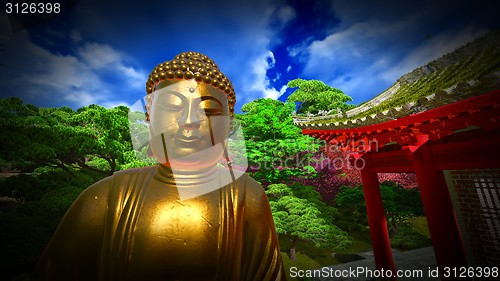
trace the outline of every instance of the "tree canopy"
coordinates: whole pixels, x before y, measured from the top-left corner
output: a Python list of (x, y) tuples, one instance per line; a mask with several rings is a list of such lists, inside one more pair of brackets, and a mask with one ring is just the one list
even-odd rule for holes
[[(380, 186), (383, 204), (389, 230), (391, 236), (394, 236), (401, 225), (413, 217), (424, 215), (423, 207), (420, 196), (420, 192), (417, 188), (409, 189), (404, 188), (400, 185), (385, 180)], [(335, 199), (337, 206), (341, 208), (350, 208), (366, 216), (366, 206), (364, 196), (363, 187), (360, 186), (353, 188), (345, 186), (341, 188)]]
[(285, 103), (268, 98), (269, 99), (258, 99), (242, 106), (242, 110), (247, 113), (235, 115), (241, 121), (245, 137), (248, 162), (252, 176), (265, 185), (270, 182), (276, 183), (284, 181), (292, 176), (310, 176), (315, 170), (310, 168), (308, 158), (318, 149), (319, 145), (315, 143), (313, 138), (301, 134), (301, 130), (293, 124), (293, 120), (291, 115), (294, 109), (294, 104), (290, 102)]
[(306, 80), (298, 78), (288, 82), (287, 86), (290, 88), (297, 88), (287, 99), (288, 102), (299, 102), (297, 113), (317, 113), (320, 111), (335, 111), (332, 113), (337, 113), (337, 109), (343, 112), (355, 106), (354, 105), (345, 103), (352, 100), (352, 98), (344, 93), (340, 90), (327, 85), (323, 82), (318, 80)]
[(58, 167), (71, 174), (71, 167), (77, 167), (96, 171), (110, 176), (118, 167), (117, 166), (128, 161), (132, 154), (128, 122), (128, 108), (122, 106), (109, 109), (96, 105), (92, 105), (81, 108), (76, 112), (67, 107), (55, 108), (39, 108), (33, 105), (25, 104), (17, 98), (0, 99), (1, 129), (0, 144), (3, 148), (0, 157), (5, 162), (13, 163), (24, 168), (31, 165), (35, 167), (48, 166)]
[(349, 247), (352, 243), (352, 239), (343, 231), (333, 224), (333, 217), (338, 214), (336, 209), (322, 202), (319, 194), (313, 187), (296, 184), (289, 186), (282, 184), (270, 184), (266, 192), (269, 198), (277, 233), (285, 236), (291, 241), (290, 258), (295, 261), (296, 256), (295, 254), (297, 242), (301, 240), (309, 241), (315, 244), (316, 247), (325, 247), (334, 250), (339, 250)]
[(251, 137), (259, 136), (259, 140), (263, 141), (273, 139), (282, 139), (299, 137), (301, 134), (301, 130), (293, 124), (293, 120), (291, 116), (295, 106), (290, 102), (284, 103), (280, 101), (269, 98), (262, 98), (253, 101), (242, 106), (242, 111), (247, 114), (236, 115), (238, 119), (240, 119), (244, 128), (245, 137)]

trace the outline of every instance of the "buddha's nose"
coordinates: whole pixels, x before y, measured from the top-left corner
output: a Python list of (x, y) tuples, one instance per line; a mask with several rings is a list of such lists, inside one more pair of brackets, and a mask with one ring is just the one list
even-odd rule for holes
[(185, 130), (191, 131), (192, 130), (196, 130), (200, 128), (200, 118), (199, 118), (197, 110), (194, 110), (191, 106), (186, 110), (184, 110), (184, 113), (179, 121), (179, 127)]

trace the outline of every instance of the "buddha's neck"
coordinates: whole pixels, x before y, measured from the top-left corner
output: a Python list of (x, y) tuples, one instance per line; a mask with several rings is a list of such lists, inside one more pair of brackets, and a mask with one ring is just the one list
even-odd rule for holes
[(154, 177), (158, 180), (165, 183), (179, 187), (194, 187), (204, 183), (212, 181), (215, 177), (216, 173), (216, 165), (210, 166), (206, 168), (195, 170), (178, 170), (176, 169), (172, 170), (172, 168), (162, 164), (158, 164), (157, 172)]

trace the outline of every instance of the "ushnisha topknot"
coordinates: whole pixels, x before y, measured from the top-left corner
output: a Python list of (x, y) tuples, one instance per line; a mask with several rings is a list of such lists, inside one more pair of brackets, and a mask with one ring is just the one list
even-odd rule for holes
[(234, 114), (234, 106), (236, 101), (234, 87), (230, 81), (220, 70), (213, 60), (208, 57), (207, 56), (197, 52), (182, 52), (170, 61), (163, 62), (157, 65), (150, 74), (146, 83), (147, 100), (146, 109), (146, 120), (149, 121), (149, 111), (151, 104), (150, 94), (154, 91), (157, 84), (166, 80), (187, 80), (194, 79), (200, 83), (210, 84), (214, 87), (225, 93), (228, 99), (229, 110), (231, 118)]

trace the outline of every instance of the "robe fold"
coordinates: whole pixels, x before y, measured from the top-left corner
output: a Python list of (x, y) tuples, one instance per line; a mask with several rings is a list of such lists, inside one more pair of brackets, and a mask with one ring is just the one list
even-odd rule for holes
[(283, 267), (275, 228), (268, 201), (263, 188), (246, 174), (229, 184), (210, 192), (188, 200), (180, 200), (176, 189), (163, 182), (156, 166), (121, 171), (91, 186), (82, 193), (66, 214), (43, 255), (37, 271), (37, 279), (44, 280), (254, 280), (285, 280), (285, 272)]

